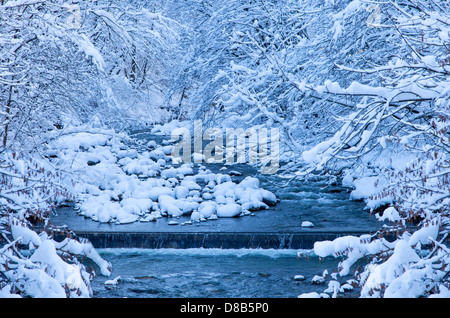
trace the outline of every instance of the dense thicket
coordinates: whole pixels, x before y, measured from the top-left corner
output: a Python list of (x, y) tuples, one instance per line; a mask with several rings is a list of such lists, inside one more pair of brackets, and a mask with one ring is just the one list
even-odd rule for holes
[[(48, 143), (70, 125), (108, 126), (121, 129), (143, 123), (165, 122), (171, 119), (203, 119), (204, 126), (231, 127), (267, 126), (281, 128), (282, 158), (291, 161), (286, 168), (296, 177), (308, 176), (312, 172), (336, 172), (343, 177), (344, 184), (354, 188), (352, 199), (366, 199), (369, 208), (380, 218), (395, 222), (391, 229), (402, 234), (391, 244), (375, 236), (341, 250), (316, 250), (323, 255), (346, 255), (345, 269), (360, 257), (371, 256), (371, 263), (358, 274), (363, 296), (393, 296), (404, 287), (419, 284), (413, 297), (448, 292), (449, 254), (448, 246), (450, 189), (448, 179), (450, 170), (449, 145), (450, 4), (444, 0), (407, 0), (385, 1), (342, 0), (284, 1), (269, 0), (117, 1), (80, 1), (71, 3), (61, 0), (43, 1), (35, 0), (1, 1), (0, 5), (0, 149), (2, 215), (7, 226), (12, 212), (25, 217), (46, 203), (50, 207), (56, 196), (64, 195), (63, 187), (55, 180), (56, 172), (46, 176), (40, 164), (26, 157), (40, 153)], [(424, 231), (414, 236), (403, 228), (410, 221)], [(399, 254), (406, 241), (416, 257), (402, 258)], [(388, 276), (376, 276), (379, 270), (390, 271)], [(14, 245), (4, 233), (10, 250)]]

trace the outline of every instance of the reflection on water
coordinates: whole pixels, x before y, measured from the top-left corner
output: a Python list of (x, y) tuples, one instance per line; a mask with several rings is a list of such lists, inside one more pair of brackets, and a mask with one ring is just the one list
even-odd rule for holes
[[(322, 275), (325, 269), (331, 274), (337, 267), (337, 261), (333, 259), (326, 259), (319, 262), (317, 257), (312, 255), (309, 259), (297, 257), (297, 250), (284, 250), (242, 249), (237, 250), (223, 249), (99, 249), (100, 254), (114, 265), (111, 277), (98, 277), (93, 281), (94, 297), (117, 298), (125, 297), (136, 298), (142, 297), (149, 298), (252, 298), (294, 298), (303, 293), (315, 291), (321, 293), (328, 285), (312, 285), (311, 280), (314, 275)], [(118, 276), (122, 277), (117, 285), (109, 286), (102, 283)], [(295, 275), (301, 275), (305, 277), (304, 281), (293, 280)]]

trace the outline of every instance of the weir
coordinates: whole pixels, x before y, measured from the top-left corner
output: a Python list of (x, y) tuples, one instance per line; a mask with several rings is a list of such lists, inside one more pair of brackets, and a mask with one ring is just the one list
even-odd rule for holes
[(168, 248), (184, 249), (193, 248), (211, 248), (234, 249), (248, 248), (257, 249), (312, 249), (315, 242), (320, 241), (331, 240), (344, 235), (361, 235), (366, 233), (327, 233), (323, 232), (311, 233), (207, 233), (192, 233), (174, 232), (170, 233), (164, 232), (155, 233), (123, 232), (80, 232), (76, 235), (87, 239), (97, 248), (147, 248), (151, 249)]

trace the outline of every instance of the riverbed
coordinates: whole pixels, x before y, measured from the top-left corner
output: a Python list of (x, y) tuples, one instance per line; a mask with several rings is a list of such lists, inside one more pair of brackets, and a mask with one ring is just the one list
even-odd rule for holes
[[(66, 225), (79, 236), (86, 237), (98, 248), (101, 255), (113, 265), (112, 277), (96, 277), (93, 283), (94, 297), (252, 297), (296, 297), (303, 293), (323, 291), (327, 285), (316, 285), (311, 282), (314, 276), (322, 275), (326, 269), (330, 274), (337, 269), (338, 260), (331, 258), (320, 261), (311, 251), (315, 241), (329, 240), (346, 235), (358, 235), (375, 232), (383, 225), (368, 213), (363, 202), (349, 200), (350, 190), (341, 186), (337, 183), (329, 184), (324, 179), (316, 178), (309, 180), (288, 180), (280, 174), (261, 175), (257, 166), (246, 164), (225, 165), (201, 163), (193, 165), (194, 175), (200, 169), (207, 169), (212, 173), (228, 173), (234, 183), (238, 183), (248, 176), (259, 178), (261, 187), (274, 193), (279, 201), (275, 206), (236, 217), (193, 222), (188, 215), (172, 218), (163, 217), (150, 222), (135, 222), (127, 224), (96, 222), (91, 219), (78, 215), (73, 206), (60, 207), (50, 219), (54, 225)], [(143, 133), (134, 135), (143, 144), (151, 140), (163, 141), (164, 137)], [(117, 284), (103, 284), (117, 277)], [(298, 257), (298, 251), (305, 252), (308, 257)], [(302, 280), (294, 279), (296, 275), (305, 276)]]

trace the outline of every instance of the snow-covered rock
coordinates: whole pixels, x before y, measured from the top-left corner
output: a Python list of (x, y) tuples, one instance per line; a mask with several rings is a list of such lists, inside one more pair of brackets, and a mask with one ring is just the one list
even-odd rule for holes
[(235, 217), (239, 215), (242, 211), (242, 209), (240, 205), (239, 204), (231, 203), (230, 204), (220, 205), (217, 208), (217, 213), (216, 213), (219, 218), (224, 217), (224, 218)]
[(302, 227), (305, 227), (310, 228), (315, 226), (312, 222), (308, 221), (303, 221), (301, 224)]
[[(51, 149), (53, 156), (57, 157), (62, 167), (66, 163), (81, 176), (73, 189), (80, 202), (76, 205), (81, 215), (102, 223), (112, 222), (118, 224), (155, 221), (162, 216), (178, 218), (184, 215), (190, 216), (194, 220), (209, 220), (249, 215), (251, 211), (267, 209), (277, 203), (277, 197), (271, 192), (262, 188), (258, 178), (248, 176), (236, 184), (228, 173), (213, 173), (203, 165), (199, 165), (198, 173), (194, 174), (194, 163), (172, 164), (170, 157), (173, 146), (169, 143), (162, 146), (153, 141), (139, 142), (147, 148), (142, 152), (127, 147), (120, 138), (115, 138), (115, 134), (110, 132), (106, 135), (81, 132), (66, 136), (54, 144)], [(29, 237), (23, 237), (24, 242), (29, 242)], [(87, 165), (90, 160), (96, 164)], [(237, 172), (232, 176), (240, 176)]]
[(107, 285), (117, 285), (121, 279), (121, 276), (118, 276), (113, 279), (111, 280), (107, 280), (102, 284)]
[(184, 214), (183, 213), (177, 205), (177, 200), (172, 197), (168, 195), (160, 195), (158, 198), (159, 205), (160, 209), (163, 214), (166, 214), (172, 217), (179, 217)]
[(315, 275), (314, 276), (311, 281), (312, 284), (316, 284), (316, 285), (320, 284), (324, 284), (325, 282), (325, 278), (323, 276)]

